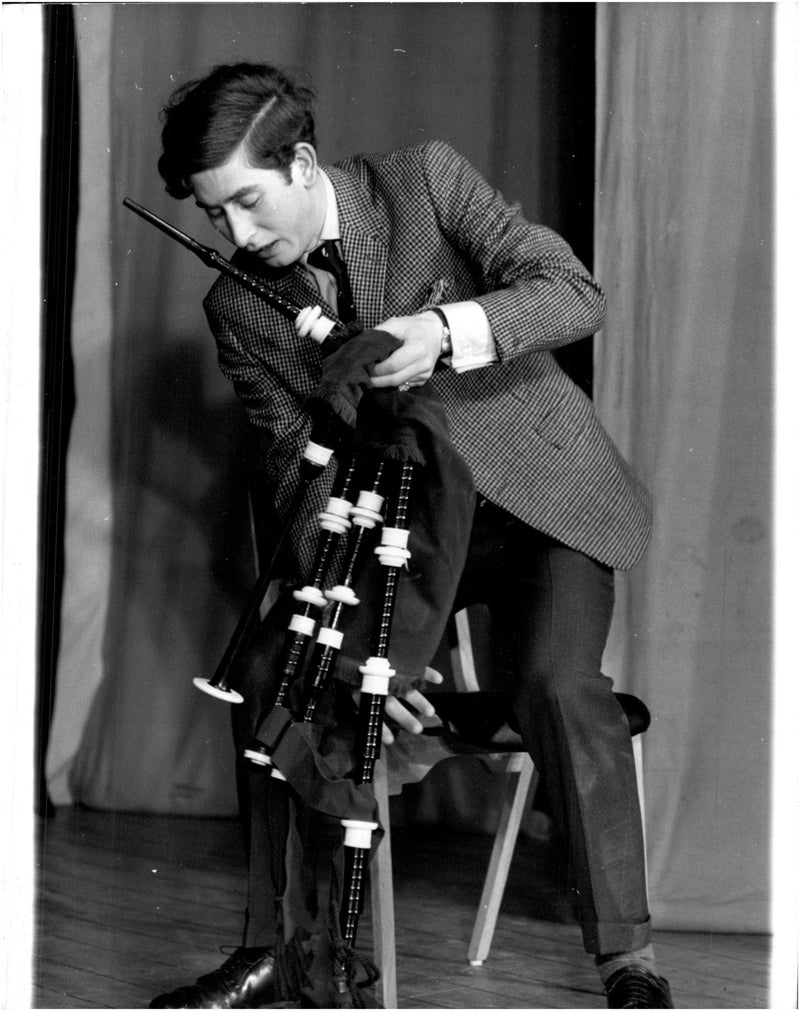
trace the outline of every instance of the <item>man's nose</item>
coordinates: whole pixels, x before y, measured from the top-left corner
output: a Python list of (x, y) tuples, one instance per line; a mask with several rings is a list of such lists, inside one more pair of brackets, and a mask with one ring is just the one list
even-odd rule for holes
[(228, 224), (231, 235), (231, 239), (238, 248), (247, 248), (254, 237), (256, 228), (249, 216), (243, 214), (229, 213)]

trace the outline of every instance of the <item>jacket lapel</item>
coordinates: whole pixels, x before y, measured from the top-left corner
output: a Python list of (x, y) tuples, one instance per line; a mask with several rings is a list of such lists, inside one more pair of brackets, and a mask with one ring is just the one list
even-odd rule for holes
[(323, 166), (331, 181), (336, 194), (343, 253), (359, 318), (365, 327), (373, 327), (383, 319), (384, 299), (389, 243), (389, 231), (388, 222), (375, 205), (368, 191), (355, 176), (335, 166)]

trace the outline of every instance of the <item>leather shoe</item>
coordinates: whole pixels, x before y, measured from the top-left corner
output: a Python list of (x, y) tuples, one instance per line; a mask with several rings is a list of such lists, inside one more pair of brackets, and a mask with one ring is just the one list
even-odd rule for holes
[(272, 950), (264, 948), (242, 948), (237, 949), (223, 964), (219, 969), (198, 978), (195, 983), (158, 996), (149, 1004), (150, 1008), (256, 1008), (275, 1002), (274, 961)]
[(631, 965), (618, 970), (610, 976), (606, 983), (605, 992), (608, 1008), (635, 1008), (670, 1009), (674, 1007), (668, 982), (641, 966)]

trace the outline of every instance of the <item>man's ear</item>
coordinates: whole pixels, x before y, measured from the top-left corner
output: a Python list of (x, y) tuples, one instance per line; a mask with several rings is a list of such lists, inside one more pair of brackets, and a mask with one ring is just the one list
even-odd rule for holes
[(315, 148), (307, 142), (299, 142), (294, 145), (294, 159), (292, 165), (295, 176), (307, 187), (313, 186), (318, 178), (318, 162)]

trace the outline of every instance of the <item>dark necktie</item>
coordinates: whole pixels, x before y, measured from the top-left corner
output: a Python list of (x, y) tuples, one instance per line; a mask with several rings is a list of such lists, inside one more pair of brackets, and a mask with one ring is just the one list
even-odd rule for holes
[(356, 319), (356, 312), (346, 267), (339, 251), (337, 240), (325, 240), (320, 246), (309, 254), (307, 258), (308, 264), (316, 268), (324, 270), (332, 276), (336, 285), (338, 305), (338, 315), (341, 320), (347, 323), (352, 322)]

